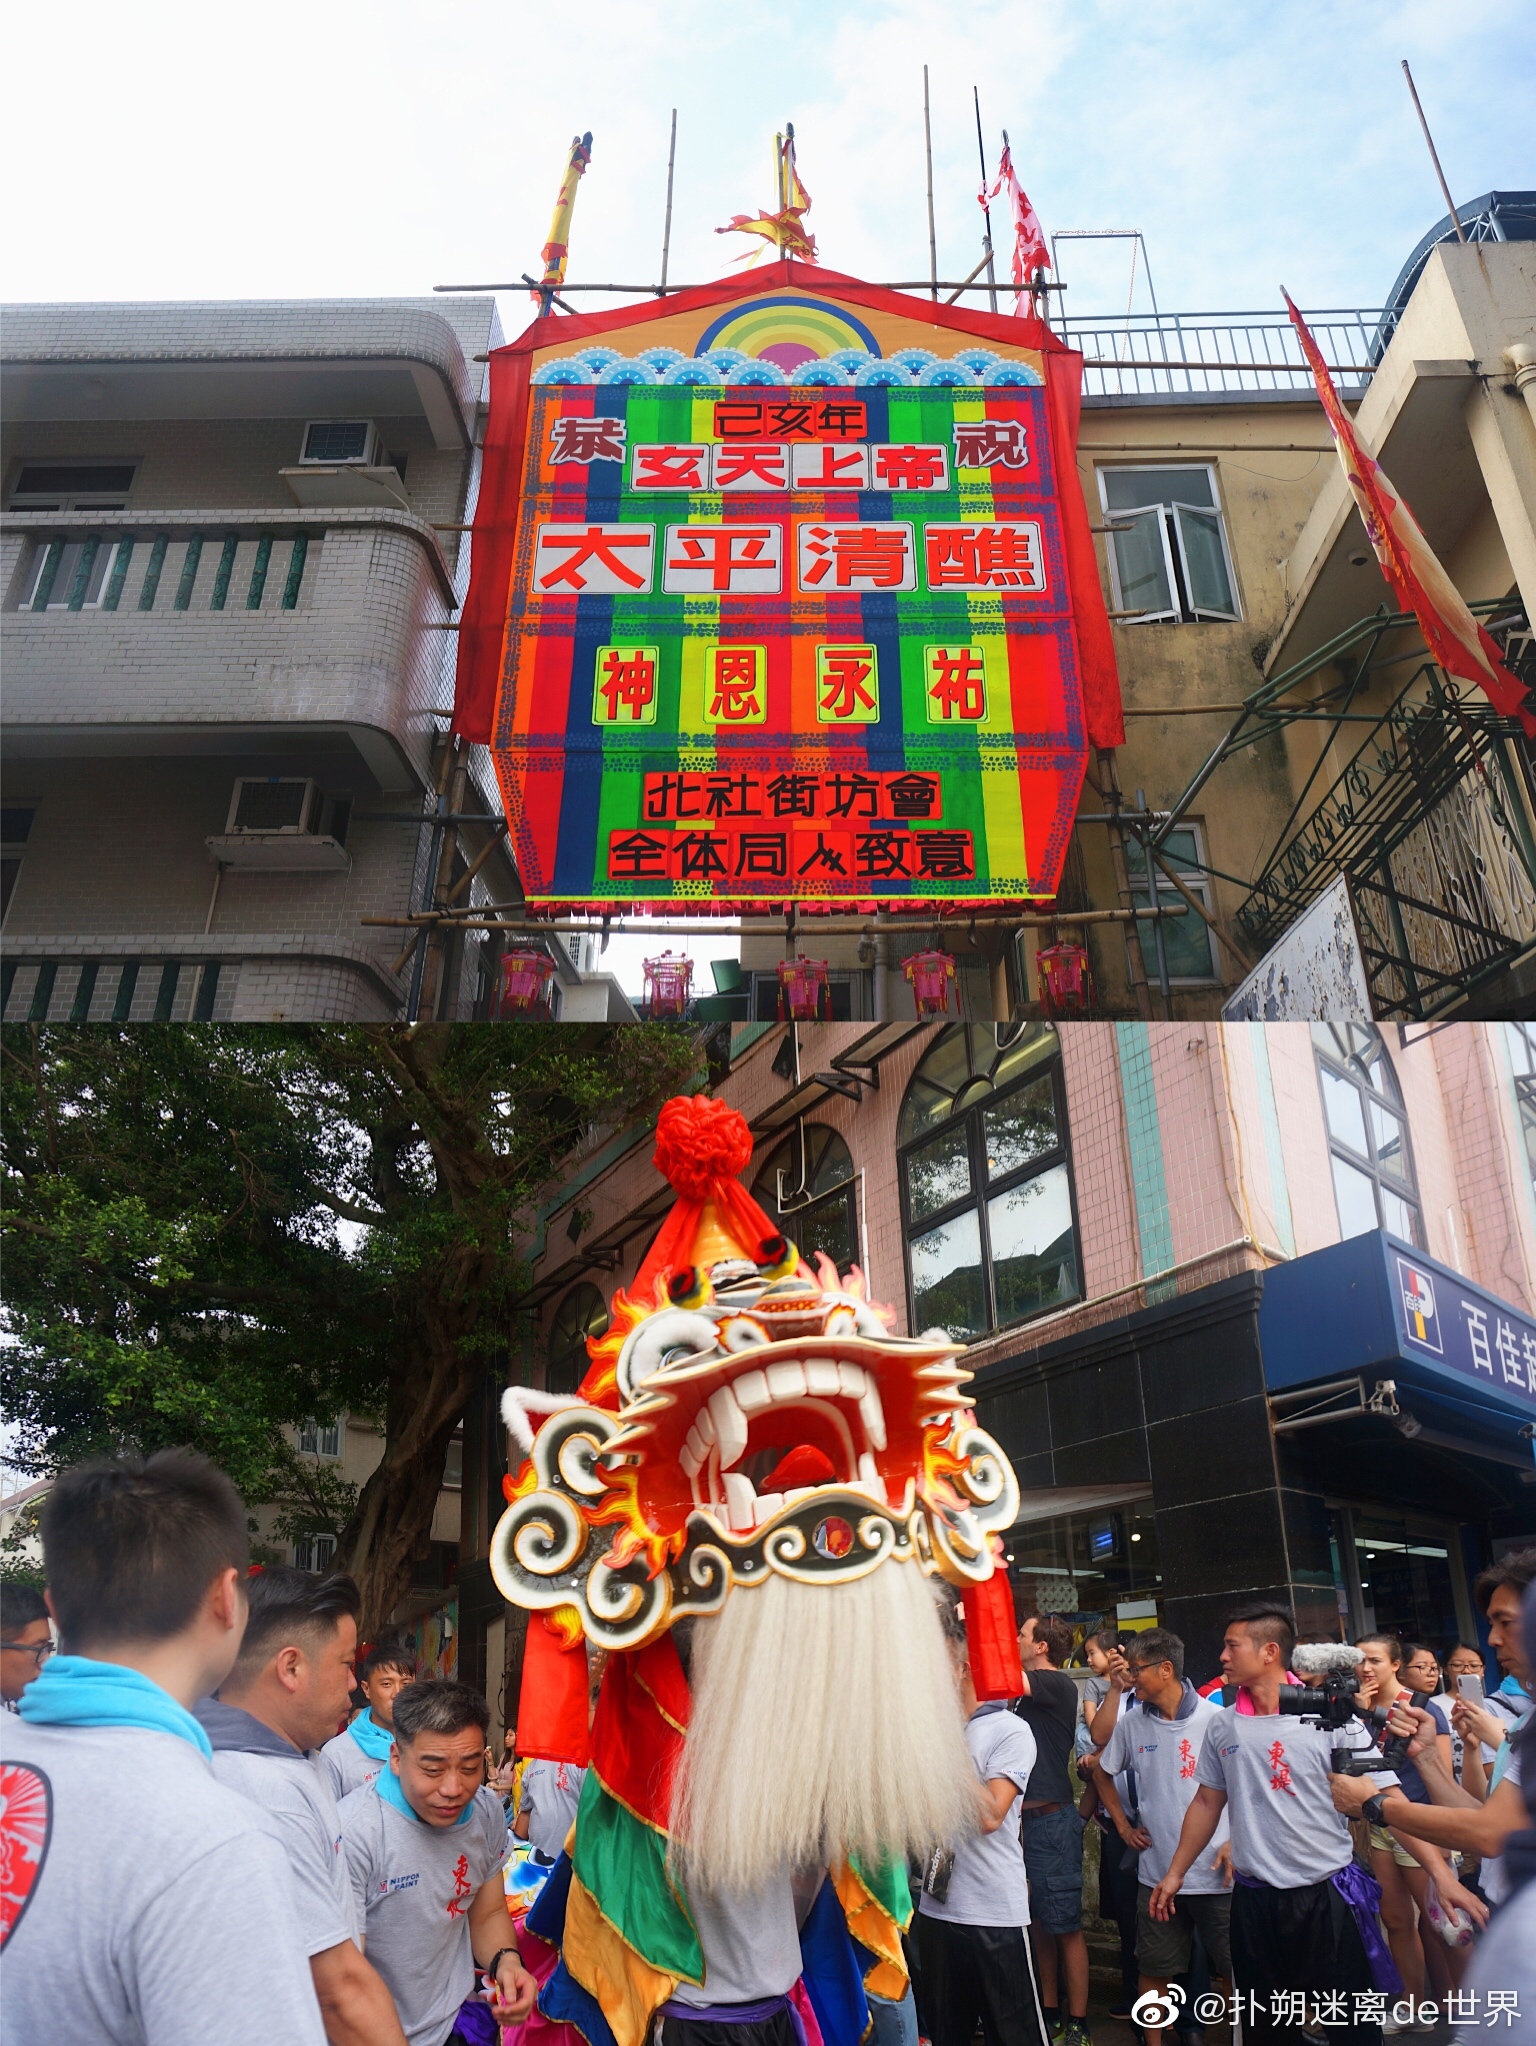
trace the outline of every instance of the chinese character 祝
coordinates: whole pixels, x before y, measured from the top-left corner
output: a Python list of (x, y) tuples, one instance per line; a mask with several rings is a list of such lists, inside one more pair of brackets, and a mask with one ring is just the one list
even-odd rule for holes
[(1021, 421), (988, 419), (980, 422), (958, 423), (953, 428), (957, 468), (997, 467), (1023, 469), (1029, 465), (1025, 425)]

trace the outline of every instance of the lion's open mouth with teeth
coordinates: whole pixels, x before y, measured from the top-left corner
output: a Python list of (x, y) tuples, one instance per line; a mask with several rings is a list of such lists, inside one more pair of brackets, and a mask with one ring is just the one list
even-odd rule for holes
[[(575, 1401), (509, 1390), (503, 1412), (532, 1450), (493, 1541), (492, 1568), (505, 1595), (528, 1606), (574, 1608), (589, 1639), (607, 1648), (634, 1648), (682, 1616), (717, 1612), (729, 1591), (780, 1574), (815, 1583), (862, 1575), (892, 1558), (965, 1584), (991, 1576), (993, 1539), (1018, 1511), (1014, 1474), (994, 1441), (970, 1423), (959, 1347), (938, 1330), (911, 1340), (890, 1335), (856, 1268), (846, 1279), (819, 1253), (814, 1273), (780, 1235), (760, 1238), (767, 1265), (736, 1257), (668, 1273), (655, 1284), (653, 1311), (618, 1293), (615, 1330), (590, 1346), (595, 1366)], [(553, 1409), (533, 1436), (527, 1413)]]

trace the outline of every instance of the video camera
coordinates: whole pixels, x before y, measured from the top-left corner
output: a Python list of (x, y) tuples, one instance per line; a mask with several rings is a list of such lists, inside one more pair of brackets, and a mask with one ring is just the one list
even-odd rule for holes
[[(1384, 1730), (1391, 1716), (1389, 1709), (1360, 1707), (1355, 1700), (1361, 1685), (1362, 1651), (1342, 1643), (1305, 1643), (1296, 1645), (1291, 1664), (1297, 1673), (1315, 1681), (1304, 1687), (1281, 1685), (1279, 1697), (1279, 1712), (1307, 1717), (1338, 1733), (1355, 1720), (1368, 1729)], [(1379, 1759), (1357, 1754), (1337, 1744), (1332, 1753), (1333, 1772), (1346, 1775), (1369, 1775), (1400, 1771), (1407, 1763), (1408, 1737), (1396, 1736), (1380, 1747)], [(1412, 1692), (1411, 1703), (1422, 1710), (1428, 1694)]]

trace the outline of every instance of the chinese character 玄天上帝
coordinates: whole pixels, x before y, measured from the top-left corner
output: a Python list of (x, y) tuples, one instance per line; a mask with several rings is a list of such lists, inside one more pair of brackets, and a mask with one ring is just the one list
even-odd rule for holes
[(1039, 593), (1046, 588), (1040, 525), (1034, 521), (1021, 521), (1015, 524), (982, 526), (928, 525), (925, 536), (926, 574), (929, 588), (983, 591), (993, 589)]
[(603, 646), (597, 650), (594, 685), (593, 716), (594, 724), (653, 724), (656, 720), (655, 688), (660, 649), (653, 646)]
[(715, 444), (712, 454), (712, 478), (715, 491), (749, 490), (755, 487), (776, 491), (785, 491), (789, 484), (789, 446), (779, 442), (729, 441)]
[(538, 527), (537, 548), (540, 564), (534, 575), (535, 590), (547, 595), (626, 594), (651, 590), (656, 529), (650, 525), (577, 524), (543, 524)]
[(869, 484), (869, 449), (863, 445), (841, 445), (829, 442), (796, 445), (792, 450), (792, 477), (796, 490), (845, 491), (863, 491)]
[(636, 444), (631, 453), (630, 489), (638, 491), (668, 491), (705, 492), (709, 487), (708, 467), (711, 448), (706, 444)]
[(976, 645), (930, 646), (924, 648), (925, 676), (925, 701), (929, 723), (941, 723), (955, 720), (979, 723), (986, 715), (985, 665), (981, 647)]
[(709, 725), (761, 724), (766, 721), (766, 650), (763, 646), (708, 643), (704, 646), (704, 720)]
[(601, 417), (562, 415), (551, 422), (549, 462), (553, 465), (568, 463), (590, 464), (596, 461), (622, 461), (625, 450), (627, 426), (623, 419)]
[(662, 590), (672, 594), (777, 594), (782, 586), (782, 526), (775, 523), (745, 524), (725, 525), (684, 525), (667, 527)]
[(916, 587), (916, 575), (912, 525), (904, 523), (886, 525), (802, 523), (798, 528), (799, 576), (801, 587), (808, 590), (910, 590)]
[(942, 445), (896, 445), (880, 444), (872, 447), (874, 488), (890, 490), (943, 490), (947, 484), (947, 452)]
[(816, 649), (817, 675), (817, 718), (820, 723), (871, 723), (879, 720), (877, 651), (873, 645), (855, 645), (819, 645)]
[(988, 420), (958, 423), (953, 428), (956, 468), (983, 468), (996, 467), (1022, 469), (1028, 466), (1029, 460), (1025, 425), (1020, 420)]

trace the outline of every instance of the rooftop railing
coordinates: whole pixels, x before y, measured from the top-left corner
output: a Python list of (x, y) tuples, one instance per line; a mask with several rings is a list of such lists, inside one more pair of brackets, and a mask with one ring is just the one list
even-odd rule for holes
[[(1058, 314), (1052, 324), (1085, 358), (1084, 397), (1168, 397), (1276, 393), (1307, 397), (1313, 390), (1312, 374), (1303, 358), (1294, 328), (1285, 313), (1176, 313), (1083, 316)], [(1306, 314), (1308, 324), (1337, 383), (1347, 395), (1359, 395), (1367, 385), (1388, 341), (1396, 316), (1375, 310), (1339, 309)]]

